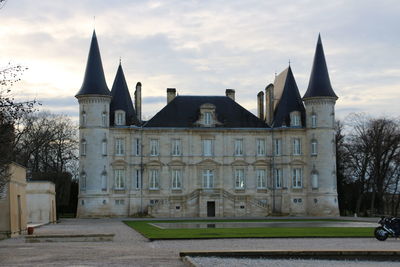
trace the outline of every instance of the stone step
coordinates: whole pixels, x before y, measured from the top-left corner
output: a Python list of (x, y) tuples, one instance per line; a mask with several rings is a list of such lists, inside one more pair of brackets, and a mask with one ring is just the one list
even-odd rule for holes
[(98, 242), (113, 241), (115, 234), (48, 234), (46, 235), (29, 235), (25, 236), (25, 242), (28, 243), (51, 242)]

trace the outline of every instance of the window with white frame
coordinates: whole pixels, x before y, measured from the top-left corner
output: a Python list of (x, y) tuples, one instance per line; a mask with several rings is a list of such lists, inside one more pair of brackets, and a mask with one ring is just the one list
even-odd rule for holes
[(280, 156), (282, 153), (282, 140), (280, 139), (274, 139), (274, 155), (276, 156)]
[(234, 148), (235, 148), (234, 155), (237, 156), (243, 156), (243, 139), (235, 139)]
[(283, 180), (282, 175), (282, 169), (280, 168), (275, 168), (274, 170), (274, 174), (275, 188), (282, 188), (283, 185), (282, 180)]
[(85, 139), (82, 139), (81, 144), (81, 156), (86, 156), (87, 148), (87, 143)]
[(214, 187), (214, 171), (209, 169), (205, 169), (207, 170), (203, 170), (202, 177), (203, 175), (203, 188), (209, 189)]
[(103, 156), (107, 155), (107, 140), (103, 139), (105, 140), (102, 140), (102, 154)]
[(256, 184), (258, 189), (265, 189), (266, 187), (266, 173), (265, 169), (257, 169), (256, 172)]
[(173, 169), (172, 172), (172, 189), (181, 189), (182, 184), (181, 179), (181, 170), (179, 169)]
[(82, 119), (81, 124), (82, 126), (86, 126), (87, 120), (87, 115), (85, 111), (82, 111), (82, 115), (81, 113), (82, 117), (81, 116)]
[(139, 138), (135, 138), (134, 141), (134, 150), (133, 148), (134, 154), (135, 156), (139, 156), (141, 152), (141, 145), (140, 140)]
[(118, 125), (125, 125), (125, 112), (123, 111), (116, 111), (115, 114), (115, 124)]
[(293, 168), (292, 171), (292, 184), (293, 188), (302, 188), (302, 169), (300, 168)]
[(212, 113), (210, 112), (205, 112), (204, 115), (204, 125), (206, 126), (210, 126), (212, 123)]
[(179, 139), (172, 139), (171, 142), (171, 146), (172, 146), (171, 150), (172, 150), (171, 152), (172, 156), (180, 156), (181, 154), (181, 140)]
[(301, 116), (299, 111), (294, 111), (290, 113), (290, 125), (293, 126), (301, 126)]
[(211, 139), (204, 139), (203, 142), (203, 155), (206, 156), (212, 156), (213, 154), (213, 140)]
[(311, 184), (313, 189), (319, 188), (318, 187), (318, 172), (314, 171), (311, 174)]
[(149, 189), (152, 190), (158, 190), (159, 188), (159, 170), (157, 169), (150, 169), (149, 176), (150, 174), (149, 181)]
[(151, 139), (150, 142), (150, 156), (158, 156), (159, 154), (159, 140), (157, 139)]
[(101, 179), (102, 191), (107, 191), (107, 174), (104, 170), (101, 174)]
[(318, 151), (317, 150), (318, 147), (317, 140), (313, 139), (311, 142), (311, 155), (317, 155)]
[(114, 171), (114, 177), (115, 181), (114, 185), (114, 189), (119, 190), (121, 190), (125, 188), (125, 170), (123, 169), (117, 169), (115, 170)]
[(104, 112), (102, 114), (102, 125), (103, 127), (107, 127), (107, 114), (108, 113)]
[(123, 138), (116, 138), (115, 143), (115, 154), (119, 156), (120, 156), (124, 155), (125, 151), (125, 142)]
[(80, 178), (80, 189), (82, 190), (86, 190), (86, 178), (87, 176), (85, 172), (82, 172)]
[(293, 141), (293, 155), (301, 155), (301, 142), (300, 138), (294, 138)]
[(142, 184), (141, 177), (141, 170), (139, 169), (135, 169), (134, 174), (134, 181), (133, 185), (135, 189), (140, 189), (141, 187), (141, 182)]
[(317, 116), (316, 114), (312, 114), (311, 117), (311, 126), (312, 128), (316, 128), (317, 126)]
[(265, 141), (265, 139), (257, 139), (257, 156), (265, 156), (266, 152)]
[(235, 172), (235, 188), (238, 189), (243, 189), (245, 188), (245, 184), (244, 169), (236, 169)]

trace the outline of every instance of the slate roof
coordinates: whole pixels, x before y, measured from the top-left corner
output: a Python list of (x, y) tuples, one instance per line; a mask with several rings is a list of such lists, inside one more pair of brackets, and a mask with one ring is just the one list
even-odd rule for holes
[(284, 125), (290, 126), (290, 113), (293, 111), (298, 111), (301, 113), (302, 125), (305, 125), (305, 110), (298, 88), (290, 66), (276, 77), (274, 91), (276, 88), (279, 98), (278, 102), (276, 105), (274, 111), (274, 118), (272, 124), (273, 127), (280, 127)]
[(104, 74), (100, 53), (96, 35), (94, 30), (93, 33), (89, 53), (86, 68), (85, 74), (82, 86), (76, 96), (85, 95), (89, 95), (93, 94), (98, 95), (110, 95), (110, 92), (107, 86)]
[(269, 126), (266, 123), (241, 106), (230, 98), (225, 96), (177, 96), (151, 119), (143, 127), (187, 127), (185, 128), (194, 127), (194, 123), (199, 119), (200, 111), (200, 107), (202, 104), (209, 103), (216, 106), (216, 111), (217, 120), (223, 124), (217, 127), (232, 128), (264, 128)]
[(114, 114), (116, 110), (125, 110), (126, 119), (126, 125), (130, 125), (139, 124), (136, 113), (134, 108), (124, 74), (121, 64), (120, 63), (114, 81), (111, 92), (112, 99), (110, 105), (110, 119), (111, 125), (114, 125), (114, 118), (115, 118)]
[(312, 69), (309, 83), (308, 88), (303, 98), (316, 97), (321, 97), (321, 96), (338, 98), (337, 97), (332, 88), (327, 67), (321, 38), (320, 34), (319, 36), (314, 57), (313, 65)]

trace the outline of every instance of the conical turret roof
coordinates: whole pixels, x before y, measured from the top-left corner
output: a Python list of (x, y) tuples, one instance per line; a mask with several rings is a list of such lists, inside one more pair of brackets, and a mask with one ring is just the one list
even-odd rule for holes
[(129, 91), (124, 74), (122, 67), (120, 62), (117, 72), (112, 88), (111, 93), (112, 99), (110, 104), (111, 124), (114, 124), (114, 114), (116, 110), (121, 110), (125, 111), (126, 119), (126, 125), (139, 124)]
[(85, 74), (82, 86), (76, 96), (85, 95), (110, 95), (110, 92), (107, 86), (104, 74), (100, 53), (96, 35), (94, 30), (93, 33), (89, 53), (86, 68)]
[[(280, 127), (284, 125), (290, 126), (290, 113), (294, 111), (298, 111), (301, 113), (302, 125), (304, 125), (305, 110), (298, 88), (290, 66), (277, 76), (275, 83), (279, 82), (280, 80), (284, 81), (283, 85), (282, 92), (279, 102), (278, 102), (274, 111), (274, 118), (272, 124), (273, 127)], [(279, 83), (277, 87), (279, 87)], [(280, 90), (279, 88), (276, 90)]]
[(303, 98), (318, 97), (332, 97), (337, 98), (337, 97), (332, 88), (330, 80), (326, 62), (322, 43), (320, 34), (319, 36), (314, 57), (313, 65), (309, 82), (308, 88)]

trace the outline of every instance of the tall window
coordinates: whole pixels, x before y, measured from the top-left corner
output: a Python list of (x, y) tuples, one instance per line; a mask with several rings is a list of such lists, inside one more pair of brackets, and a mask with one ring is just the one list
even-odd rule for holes
[(209, 169), (205, 170), (203, 170), (203, 188), (209, 189), (214, 187), (214, 171)]
[(103, 139), (105, 140), (102, 140), (102, 154), (103, 156), (107, 155), (107, 140)]
[(172, 189), (181, 189), (181, 170), (177, 169), (173, 169), (172, 172)]
[(204, 115), (204, 123), (206, 126), (210, 126), (212, 123), (212, 116), (211, 112), (205, 112)]
[(140, 189), (141, 187), (141, 170), (139, 169), (135, 169), (134, 174), (134, 182), (133, 184), (135, 189)]
[(293, 188), (302, 188), (302, 169), (300, 168), (295, 168), (293, 169), (292, 170), (292, 182)]
[(124, 146), (125, 148), (124, 139), (122, 138), (116, 138), (115, 149), (115, 151), (116, 155), (120, 155), (118, 156), (124, 155), (125, 151)]
[(81, 125), (84, 126), (86, 126), (87, 120), (87, 115), (85, 111), (82, 111), (82, 121)]
[(318, 172), (314, 171), (313, 171), (311, 175), (311, 180), (312, 188), (314, 189), (318, 188)]
[(149, 189), (152, 190), (158, 190), (159, 188), (159, 171), (156, 169), (150, 169), (149, 185)]
[(293, 141), (293, 155), (301, 155), (301, 142), (299, 138), (294, 138)]
[(81, 154), (82, 156), (86, 156), (87, 148), (87, 143), (85, 139), (84, 138), (81, 142)]
[(237, 156), (243, 156), (243, 139), (236, 139), (235, 142), (235, 151), (234, 155)]
[(265, 147), (265, 139), (257, 139), (257, 156), (265, 156), (266, 152)]
[(117, 190), (121, 190), (125, 188), (125, 170), (123, 169), (116, 169), (114, 173), (115, 185), (115, 189)]
[(125, 123), (124, 116), (124, 112), (122, 111), (116, 111), (115, 114), (115, 124), (118, 125), (124, 125)]
[(101, 179), (102, 191), (107, 191), (107, 174), (104, 170), (101, 175)]
[(103, 127), (107, 127), (107, 114), (108, 113), (104, 112), (102, 114), (102, 125)]
[(312, 114), (311, 117), (311, 126), (312, 128), (316, 128), (317, 124), (317, 116), (316, 114)]
[(265, 169), (257, 169), (256, 172), (256, 181), (257, 187), (258, 189), (262, 189), (266, 188), (266, 173)]
[(317, 139), (316, 141), (315, 139), (311, 141), (311, 155), (317, 155), (317, 151), (318, 153), (317, 149), (318, 145), (317, 147)]
[(172, 147), (172, 156), (180, 156), (181, 154), (181, 140), (179, 139), (172, 139), (171, 143)]
[(212, 156), (213, 154), (213, 140), (211, 139), (204, 139), (203, 142), (203, 155), (206, 156)]
[(86, 177), (87, 177), (85, 172), (83, 172), (81, 173), (80, 188), (82, 190), (86, 190)]
[(158, 139), (151, 139), (150, 142), (150, 156), (158, 156), (159, 154), (159, 143)]
[(238, 189), (243, 189), (245, 188), (245, 184), (244, 169), (236, 169), (235, 172), (235, 188)]
[(301, 126), (301, 119), (300, 112), (296, 111), (290, 113), (290, 125), (293, 126)]
[(282, 188), (282, 169), (280, 168), (276, 168), (275, 167), (274, 172), (275, 188)]
[(276, 156), (280, 156), (282, 153), (281, 147), (282, 141), (281, 139), (274, 139), (274, 155)]
[(134, 141), (134, 150), (133, 148), (134, 154), (135, 156), (139, 156), (140, 155), (141, 147), (140, 140), (139, 138), (135, 138)]

